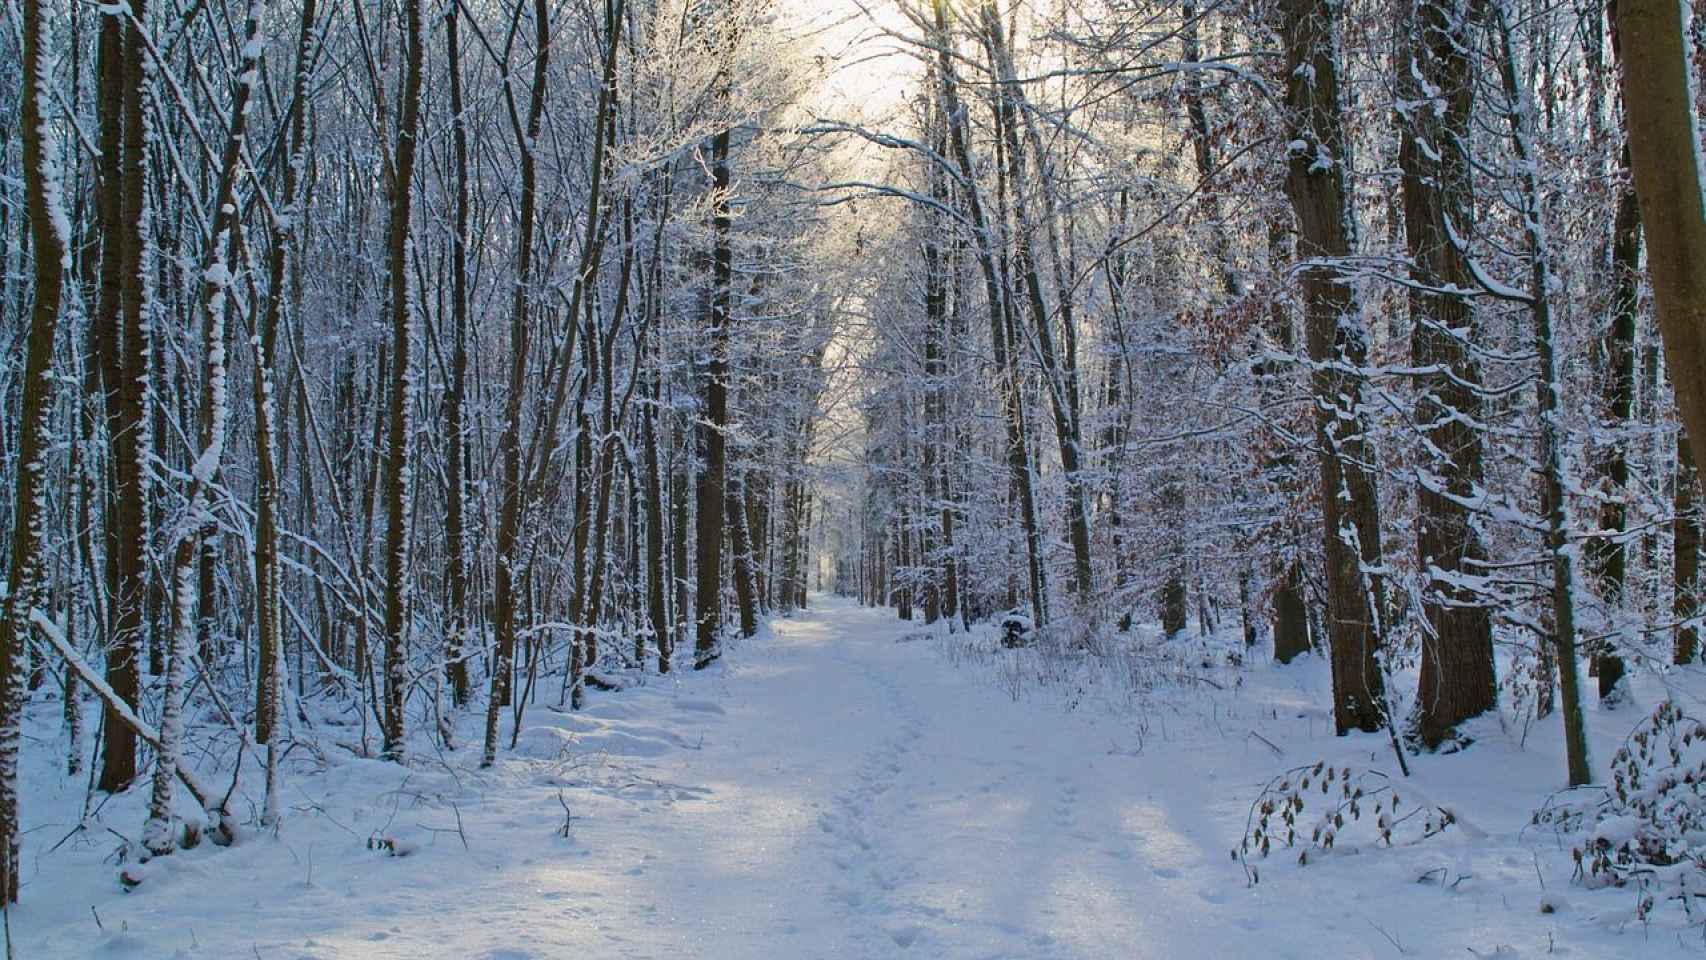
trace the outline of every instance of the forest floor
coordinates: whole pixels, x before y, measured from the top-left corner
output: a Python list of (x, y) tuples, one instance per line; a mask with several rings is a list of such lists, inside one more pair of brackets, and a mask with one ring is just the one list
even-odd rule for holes
[[(1253, 885), (1234, 856), (1252, 803), (1271, 776), (1317, 759), (1390, 771), (1391, 750), (1384, 736), (1332, 737), (1321, 663), (1220, 669), (1140, 694), (1065, 680), (1032, 684), (986, 631), (946, 638), (825, 596), (809, 611), (781, 620), (709, 671), (660, 677), (619, 693), (594, 693), (580, 715), (535, 706), (527, 712), (518, 747), (489, 772), (477, 770), (476, 717), (462, 720), (463, 749), (440, 755), (428, 748), (408, 767), (361, 759), (291, 765), (283, 828), (155, 861), (143, 885), (126, 893), (115, 880), (113, 835), (89, 828), (50, 851), (75, 825), (83, 790), (45, 767), (28, 769), (23, 903), (9, 918), (15, 957), (257, 958), (261, 960), (643, 958), (1053, 958), (1694, 956), (1706, 951), (1700, 930), (1669, 906), (1640, 922), (1630, 890), (1586, 891), (1572, 883), (1568, 844), (1527, 820), (1563, 777), (1552, 724), (1525, 732), (1484, 720), (1470, 750), (1418, 758), (1406, 791), (1453, 810), (1460, 822), (1433, 839), (1391, 847), (1351, 842), (1305, 866), (1278, 850)], [(1636, 705), (1589, 719), (1602, 758), (1642, 714)], [(146, 790), (141, 786), (103, 808), (99, 823), (135, 833)], [(370, 848), (370, 838), (388, 839), (401, 856)], [(47, 716), (32, 735), (56, 736)]]

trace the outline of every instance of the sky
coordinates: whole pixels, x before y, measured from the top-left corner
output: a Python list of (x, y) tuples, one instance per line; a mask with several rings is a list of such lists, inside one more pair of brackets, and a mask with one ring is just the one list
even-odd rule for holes
[(921, 65), (896, 39), (883, 35), (883, 29), (904, 30), (907, 23), (895, 9), (892, 0), (788, 0), (781, 5), (784, 16), (793, 20), (802, 34), (812, 34), (812, 45), (818, 55), (825, 58), (826, 79), (814, 96), (814, 108), (820, 115), (839, 119), (877, 121), (896, 108), (915, 81)]

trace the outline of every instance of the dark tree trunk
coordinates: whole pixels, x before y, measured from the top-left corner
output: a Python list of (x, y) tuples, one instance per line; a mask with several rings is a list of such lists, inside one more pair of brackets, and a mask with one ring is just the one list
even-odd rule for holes
[(1399, 68), (1401, 113), (1404, 226), (1415, 286), (1410, 293), (1412, 366), (1418, 369), (1415, 416), (1426, 438), (1428, 481), (1418, 485), (1417, 552), (1424, 581), (1423, 605), (1428, 627), (1422, 646), (1418, 701), (1418, 732), (1424, 745), (1439, 746), (1462, 721), (1494, 708), (1496, 695), (1490, 613), (1480, 593), (1464, 584), (1485, 574), (1486, 552), (1478, 537), (1469, 506), (1482, 482), (1480, 370), (1473, 353), (1477, 317), (1467, 296), (1440, 291), (1473, 289), (1474, 280), (1453, 237), (1472, 221), (1468, 159), (1475, 82), (1471, 33), (1475, 0), (1415, 0), (1410, 12), (1405, 63)]
[(455, 707), (466, 706), (470, 694), (466, 646), (470, 625), (465, 508), (468, 492), (466, 457), (468, 440), (464, 414), (468, 360), (468, 336), (467, 245), (470, 215), (467, 130), (463, 112), (459, 32), (460, 4), (451, 4), (446, 15), (450, 108), (452, 117), (456, 195), (451, 257), (452, 352), (450, 378), (444, 404), (447, 434), (446, 573), (450, 593), (446, 637), (447, 678)]
[(722, 129), (712, 139), (713, 267), (710, 303), (708, 355), (704, 372), (704, 421), (699, 428), (701, 467), (697, 480), (697, 565), (695, 669), (704, 669), (719, 657), (722, 620), (722, 553), (728, 497), (725, 430), (728, 422), (729, 334), (732, 270), (729, 149), (730, 132)]
[(405, 728), (404, 703), (407, 684), (409, 585), (410, 569), (409, 514), (411, 499), (409, 476), (415, 309), (409, 283), (409, 242), (415, 160), (417, 155), (424, 39), (420, 0), (404, 0), (402, 15), (406, 32), (405, 65), (393, 173), (388, 245), (392, 350), (392, 373), (387, 400), (389, 425), (383, 484), (386, 513), (385, 560), (383, 729), (385, 754), (398, 762), (403, 759)]
[(1381, 564), (1378, 502), (1361, 407), (1362, 377), (1355, 372), (1367, 363), (1368, 341), (1351, 289), (1335, 261), (1354, 252), (1354, 212), (1348, 190), (1349, 143), (1342, 128), (1336, 42), (1340, 7), (1329, 0), (1283, 0), (1281, 7), (1290, 145), (1286, 188), (1299, 228), (1298, 256), (1309, 265), (1301, 274), (1316, 413), (1327, 572), (1328, 634), (1332, 665), (1336, 732), (1379, 730), (1385, 720), (1383, 679), (1376, 658), (1381, 641), (1383, 586), (1379, 577), (1364, 572)]
[(1679, 665), (1694, 663), (1699, 655), (1699, 628), (1696, 622), (1701, 610), (1700, 583), (1700, 551), (1702, 534), (1699, 500), (1699, 478), (1686, 433), (1679, 430), (1676, 443), (1677, 463), (1674, 484), (1673, 554), (1674, 584), (1673, 612), (1678, 624), (1674, 639), (1673, 662)]
[(9, 578), (13, 586), (4, 603), (4, 617), (0, 619), (0, 906), (18, 902), (20, 865), (19, 757), (25, 692), (22, 688), (31, 615), (45, 600), (42, 548), (45, 532), (47, 457), (53, 443), (50, 417), (56, 394), (52, 366), (69, 238), (61, 234), (60, 182), (46, 137), (49, 126), (44, 109), (50, 95), (39, 84), (50, 75), (42, 45), (46, 23), (38, 0), (22, 0), (23, 72), (20, 125), (23, 131), (23, 168), (33, 256), (35, 300), (30, 315), (21, 403)]
[[(1630, 173), (1630, 145), (1625, 141), (1620, 152), (1619, 186), (1611, 225), (1608, 273), (1602, 280), (1610, 286), (1610, 324), (1599, 346), (1604, 411), (1614, 430), (1630, 426), (1635, 412), (1638, 294), (1640, 276), (1641, 212)], [(1587, 556), (1607, 602), (1615, 607), (1625, 604), (1629, 568), (1629, 552), (1626, 540), (1628, 513), (1625, 498), (1632, 478), (1626, 442), (1610, 443), (1603, 469), (1613, 495), (1602, 504), (1599, 523), (1606, 536), (1590, 541)], [(1612, 640), (1597, 643), (1591, 653), (1601, 701), (1613, 698), (1627, 669)], [(1589, 34), (1589, 65), (1598, 69), (1602, 60), (1597, 17)], [(1613, 55), (1621, 62), (1622, 51), (1613, 22)], [(1615, 10), (1607, 11), (1615, 22)]]

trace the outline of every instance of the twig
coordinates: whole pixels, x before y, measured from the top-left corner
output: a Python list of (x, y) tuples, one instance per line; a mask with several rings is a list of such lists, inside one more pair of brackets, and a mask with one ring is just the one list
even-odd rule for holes
[(1264, 736), (1252, 729), (1249, 732), (1249, 736), (1253, 737), (1271, 749), (1277, 756), (1282, 757), (1285, 755), (1285, 751)]
[(566, 839), (570, 836), (573, 816), (569, 805), (564, 797), (562, 790), (558, 789), (557, 797), (565, 812), (565, 821), (560, 834)]
[(1401, 956), (1408, 955), (1408, 952), (1394, 936), (1371, 920), (1368, 920), (1369, 925), (1382, 935), (1398, 952)]

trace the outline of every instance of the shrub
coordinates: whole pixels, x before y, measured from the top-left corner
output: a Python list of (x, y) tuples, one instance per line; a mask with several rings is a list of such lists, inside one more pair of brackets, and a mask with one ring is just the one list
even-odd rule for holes
[(1407, 804), (1387, 775), (1377, 770), (1360, 770), (1318, 761), (1312, 766), (1299, 766), (1272, 778), (1251, 805), (1243, 840), (1231, 855), (1243, 865), (1250, 884), (1258, 883), (1259, 873), (1250, 860), (1268, 857), (1276, 843), (1286, 848), (1302, 846), (1297, 862), (1307, 865), (1315, 854), (1325, 854), (1341, 847), (1347, 830), (1354, 830), (1359, 839), (1389, 846), (1422, 841), (1445, 830), (1457, 819), (1451, 811), (1425, 802)]

